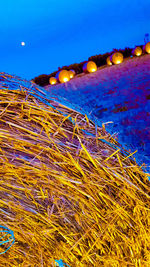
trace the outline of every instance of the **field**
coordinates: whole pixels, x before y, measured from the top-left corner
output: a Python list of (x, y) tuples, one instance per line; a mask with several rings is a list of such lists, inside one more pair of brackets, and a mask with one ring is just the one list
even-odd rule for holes
[(135, 153), (131, 154), (122, 147), (114, 137), (105, 130), (105, 123), (99, 128), (87, 115), (83, 115), (76, 110), (47, 97), (47, 93), (39, 87), (18, 77), (14, 77), (1, 72), (0, 77), (0, 191), (0, 224), (14, 231), (15, 242), (7, 252), (3, 253), (11, 243), (7, 241), (7, 237), (0, 232), (1, 236), (0, 251), (0, 266), (12, 267), (21, 266), (25, 267), (56, 266), (56, 260), (60, 260), (72, 267), (97, 267), (101, 266), (108, 267), (117, 267), (121, 266), (128, 267), (148, 267), (150, 263), (150, 251), (149, 247), (150, 233), (150, 183), (147, 175), (137, 163), (134, 157)]
[[(82, 74), (65, 84), (60, 84), (53, 86), (48, 86), (44, 88), (48, 91), (48, 96), (54, 96), (61, 101), (60, 97), (64, 97), (66, 100), (65, 104), (74, 104), (76, 108), (84, 114), (85, 113), (101, 127), (102, 123), (111, 122), (106, 125), (107, 131), (118, 137), (118, 141), (125, 147), (133, 152), (137, 150), (139, 151), (135, 156), (139, 164), (146, 163), (149, 167), (150, 163), (150, 88), (150, 55), (146, 55), (139, 57), (125, 59), (122, 64), (99, 68), (97, 72), (90, 74)], [(150, 173), (150, 168), (146, 168)]]

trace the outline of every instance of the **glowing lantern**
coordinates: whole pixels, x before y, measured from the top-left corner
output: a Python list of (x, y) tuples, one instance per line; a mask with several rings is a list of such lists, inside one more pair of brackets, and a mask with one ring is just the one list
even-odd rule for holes
[(117, 52), (113, 53), (110, 57), (110, 61), (114, 64), (119, 64), (123, 62), (123, 54), (119, 52)]
[(150, 42), (149, 42), (146, 44), (145, 45), (143, 48), (143, 50), (149, 54), (150, 54)]
[(141, 56), (142, 55), (142, 51), (141, 47), (137, 47), (132, 50), (132, 55), (135, 56)]
[(75, 71), (74, 70), (70, 70), (69, 72), (68, 70), (70, 77), (71, 80), (75, 75)]
[(54, 77), (50, 77), (49, 82), (51, 85), (56, 84), (57, 83), (57, 79)]
[(91, 61), (88, 61), (90, 62), (85, 63), (83, 67), (83, 71), (85, 72), (89, 72), (89, 73), (97, 71), (97, 66), (95, 62)]
[(66, 70), (62, 70), (56, 74), (56, 78), (57, 78), (59, 82), (63, 83), (69, 81), (70, 80), (70, 76), (68, 71)]
[(110, 60), (110, 55), (109, 58), (108, 56), (106, 60), (107, 64), (108, 65), (112, 65), (112, 62)]

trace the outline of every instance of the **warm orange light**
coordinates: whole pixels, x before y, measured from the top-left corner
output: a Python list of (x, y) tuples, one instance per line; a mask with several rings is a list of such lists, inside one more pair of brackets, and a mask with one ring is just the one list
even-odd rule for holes
[(63, 83), (69, 81), (70, 80), (70, 76), (68, 71), (67, 70), (63, 70), (61, 71), (56, 74), (56, 78), (57, 78), (59, 82)]
[(91, 72), (95, 72), (97, 69), (96, 68), (92, 68), (91, 71)]
[(88, 61), (90, 62), (85, 63), (83, 67), (83, 71), (85, 72), (89, 72), (89, 73), (97, 71), (97, 66), (95, 62), (91, 61)]
[(119, 52), (116, 52), (110, 56), (110, 61), (114, 64), (119, 64), (123, 62), (123, 54)]
[(108, 56), (106, 60), (107, 64), (108, 65), (112, 65), (112, 62), (110, 60), (110, 55), (109, 58)]
[(64, 77), (63, 80), (65, 82), (69, 81), (69, 78), (68, 77)]
[(142, 51), (141, 47), (137, 47), (132, 51), (132, 55), (135, 56), (141, 56), (142, 55)]
[(68, 70), (70, 77), (70, 79), (74, 78), (75, 74), (75, 71), (74, 70), (70, 70), (69, 72)]
[(54, 77), (50, 77), (49, 82), (52, 86), (53, 85), (57, 83), (57, 79)]
[(148, 42), (143, 48), (143, 49), (146, 53), (150, 54), (150, 42)]

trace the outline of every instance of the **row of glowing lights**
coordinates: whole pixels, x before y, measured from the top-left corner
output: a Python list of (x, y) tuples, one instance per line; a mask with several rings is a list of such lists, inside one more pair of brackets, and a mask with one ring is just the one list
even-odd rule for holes
[[(73, 78), (76, 74), (74, 70), (68, 70), (70, 71), (65, 70), (61, 70), (61, 71), (57, 73), (56, 77), (52, 77), (49, 79), (49, 83), (52, 85), (56, 84), (58, 82), (63, 83), (67, 82)], [(85, 63), (83, 67), (83, 71), (89, 73), (97, 71), (97, 66), (94, 61), (90, 61), (86, 63)]]
[[(49, 79), (49, 83), (52, 85), (56, 84), (58, 82), (63, 83), (67, 82), (71, 79), (74, 78), (75, 74), (76, 74), (74, 70), (68, 70), (70, 71), (64, 70), (62, 70), (56, 74), (56, 77), (52, 77)], [(106, 59), (107, 65), (119, 64), (123, 62), (123, 54), (119, 52), (116, 52), (114, 53)], [(141, 47), (137, 47), (132, 51), (132, 55), (135, 56), (141, 56), (143, 52), (145, 52), (149, 54), (150, 54), (150, 42), (149, 42), (144, 46), (143, 47), (143, 51)], [(91, 73), (97, 71), (97, 67), (96, 63), (92, 61), (88, 61), (88, 62), (84, 64), (83, 68), (83, 72), (87, 73)]]

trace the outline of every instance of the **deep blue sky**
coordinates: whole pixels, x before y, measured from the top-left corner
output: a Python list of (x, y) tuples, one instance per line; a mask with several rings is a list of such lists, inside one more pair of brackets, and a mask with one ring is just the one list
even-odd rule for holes
[[(144, 44), (144, 37), (145, 33), (150, 33), (150, 0), (97, 0), (69, 0), (67, 1), (61, 0), (4, 0), (0, 4), (0, 49), (1, 53), (0, 60), (0, 72), (2, 71), (19, 76), (27, 79), (31, 79), (41, 74), (49, 74), (56, 70), (60, 67), (87, 60), (89, 56), (100, 54), (110, 51), (114, 48), (134, 47), (135, 45)], [(26, 44), (24, 47), (20, 45), (23, 40)]]

